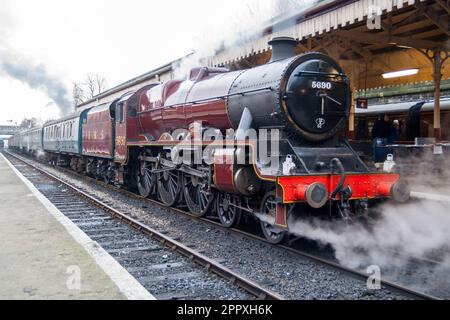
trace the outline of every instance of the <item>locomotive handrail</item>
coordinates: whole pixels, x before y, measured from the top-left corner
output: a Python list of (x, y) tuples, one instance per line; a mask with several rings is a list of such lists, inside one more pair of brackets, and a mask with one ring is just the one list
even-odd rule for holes
[(273, 91), (273, 87), (267, 87), (263, 88), (256, 89), (240, 92), (225, 95), (202, 99), (194, 101), (188, 101), (184, 103), (174, 104), (175, 105), (165, 106), (169, 108), (181, 105), (191, 104), (193, 105), (198, 104), (204, 102), (220, 99), (224, 100), (224, 99), (229, 97), (241, 95), (243, 96), (250, 93), (254, 93), (262, 91)]
[(319, 75), (331, 77), (338, 78), (336, 77), (341, 77), (345, 79), (348, 79), (347, 75), (346, 75), (342, 73), (335, 74), (333, 73), (328, 73), (313, 71), (299, 71), (298, 73), (293, 76), (299, 77), (303, 75), (303, 74), (312, 75)]
[(172, 108), (185, 105), (194, 105), (205, 102), (212, 101), (220, 99), (223, 100), (230, 97), (235, 96), (241, 95), (243, 96), (247, 94), (259, 92), (264, 91), (271, 91), (275, 90), (271, 87), (266, 87), (262, 88), (256, 89), (251, 90), (234, 93), (221, 96), (212, 97), (198, 100), (194, 101), (188, 101), (181, 103), (165, 106), (144, 111), (138, 112), (138, 114), (143, 114), (149, 112), (166, 108)]

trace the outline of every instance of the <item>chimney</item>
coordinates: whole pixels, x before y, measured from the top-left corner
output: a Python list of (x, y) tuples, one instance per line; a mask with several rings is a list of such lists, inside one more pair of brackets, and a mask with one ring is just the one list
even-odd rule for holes
[(292, 57), (296, 55), (296, 52), (295, 52), (298, 41), (293, 38), (289, 37), (277, 37), (273, 39), (268, 43), (272, 48), (272, 56), (269, 62), (270, 63)]

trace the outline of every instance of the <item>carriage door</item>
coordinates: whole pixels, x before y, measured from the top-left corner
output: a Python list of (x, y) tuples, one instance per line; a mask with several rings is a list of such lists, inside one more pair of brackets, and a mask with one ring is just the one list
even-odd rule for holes
[(127, 159), (126, 131), (126, 127), (125, 106), (126, 100), (117, 102), (116, 107), (116, 114), (115, 137), (115, 162), (125, 163)]

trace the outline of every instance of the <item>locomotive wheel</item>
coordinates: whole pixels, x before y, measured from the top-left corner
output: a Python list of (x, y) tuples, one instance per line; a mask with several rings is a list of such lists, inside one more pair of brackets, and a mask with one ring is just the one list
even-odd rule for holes
[(181, 194), (181, 190), (182, 176), (180, 171), (176, 170), (171, 170), (169, 171), (165, 171), (158, 173), (157, 177), (158, 183), (158, 194), (159, 198), (163, 203), (164, 205), (169, 207), (174, 206), (178, 203)]
[(237, 226), (239, 224), (242, 214), (242, 210), (234, 206), (239, 205), (239, 201), (238, 197), (229, 194), (219, 193), (216, 198), (216, 209), (219, 219), (224, 227), (229, 228)]
[(208, 189), (207, 180), (203, 178), (197, 177), (189, 174), (183, 173), (183, 190), (186, 203), (191, 213), (198, 217), (202, 217), (206, 215), (214, 200), (214, 196)]
[(274, 244), (278, 244), (284, 241), (286, 237), (287, 232), (275, 226), (276, 205), (276, 196), (275, 192), (270, 192), (265, 195), (262, 201), (259, 219), (260, 219), (261, 227), (265, 237), (269, 242)]
[(115, 179), (114, 174), (115, 176), (114, 170), (112, 167), (111, 163), (107, 163), (106, 165), (106, 169), (103, 176), (104, 183), (109, 184), (111, 184)]
[(154, 189), (156, 182), (156, 178), (152, 171), (155, 166), (151, 163), (143, 160), (139, 162), (139, 167), (136, 174), (136, 180), (139, 193), (143, 197), (149, 197), (152, 193)]
[(105, 184), (110, 184), (111, 180), (108, 173), (108, 169), (107, 169), (103, 176), (103, 180)]
[(104, 170), (103, 163), (99, 160), (95, 160), (95, 171), (94, 175), (96, 180), (103, 180), (104, 174)]

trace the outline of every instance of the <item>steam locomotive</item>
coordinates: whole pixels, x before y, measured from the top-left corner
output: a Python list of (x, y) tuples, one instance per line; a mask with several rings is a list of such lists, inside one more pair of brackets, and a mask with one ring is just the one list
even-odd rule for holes
[[(280, 243), (288, 233), (290, 218), (306, 216), (328, 216), (348, 219), (363, 214), (373, 202), (389, 198), (402, 202), (409, 199), (409, 188), (397, 174), (379, 172), (368, 167), (342, 136), (350, 112), (351, 98), (349, 80), (339, 65), (331, 58), (321, 53), (295, 54), (296, 40), (289, 38), (276, 38), (269, 43), (272, 47), (272, 58), (267, 64), (251, 69), (231, 72), (224, 68), (193, 68), (185, 80), (175, 80), (162, 84), (150, 85), (124, 95), (120, 99), (103, 104), (15, 136), (10, 141), (11, 147), (38, 154), (41, 149), (49, 161), (92, 175), (108, 183), (135, 188), (144, 197), (157, 197), (165, 206), (186, 206), (192, 214), (199, 216), (215, 213), (225, 227), (237, 226), (242, 216), (258, 216), (265, 238), (274, 243)], [(261, 151), (261, 142), (266, 142), (266, 157)]]

